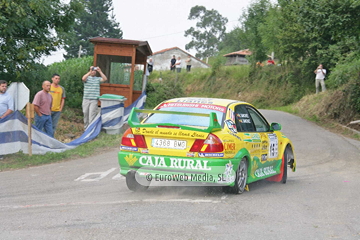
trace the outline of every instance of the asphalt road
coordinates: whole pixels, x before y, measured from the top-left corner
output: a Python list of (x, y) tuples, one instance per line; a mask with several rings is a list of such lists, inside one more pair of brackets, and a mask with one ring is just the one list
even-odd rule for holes
[(128, 190), (123, 177), (118, 176), (117, 149), (92, 157), (25, 169), (0, 173), (0, 239), (118, 239), (122, 238), (137, 239), (300, 239), (360, 239), (360, 142), (345, 138), (327, 131), (301, 118), (282, 112), (262, 110), (269, 121), (282, 123), (283, 131), (294, 143), (297, 160), (297, 173), (289, 172), (287, 184), (261, 181), (249, 185), (250, 191), (240, 195), (223, 194), (219, 188), (212, 187), (150, 187), (146, 193), (133, 193)]

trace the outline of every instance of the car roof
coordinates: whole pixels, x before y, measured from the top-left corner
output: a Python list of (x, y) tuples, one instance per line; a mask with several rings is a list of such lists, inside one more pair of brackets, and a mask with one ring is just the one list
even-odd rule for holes
[(210, 98), (192, 97), (184, 97), (180, 98), (176, 98), (167, 100), (162, 103), (166, 103), (176, 102), (191, 103), (196, 103), (207, 104), (216, 105), (220, 106), (227, 107), (231, 104), (236, 103), (241, 103), (251, 105), (249, 103), (241, 101), (228, 99), (214, 98)]

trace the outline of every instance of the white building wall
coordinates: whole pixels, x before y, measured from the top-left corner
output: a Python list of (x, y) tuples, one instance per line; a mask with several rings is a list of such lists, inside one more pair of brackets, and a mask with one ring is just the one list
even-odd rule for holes
[[(159, 71), (170, 70), (170, 59), (171, 61), (173, 55), (175, 55), (176, 59), (180, 56), (182, 62), (181, 65), (182, 69), (186, 69), (186, 65), (188, 64), (184, 61), (188, 58), (188, 54), (185, 52), (177, 48), (166, 51), (165, 51), (149, 57), (153, 59), (154, 64), (153, 65), (153, 69)], [(192, 61), (191, 62), (191, 68), (209, 68), (209, 65), (208, 65), (194, 57), (191, 57)]]

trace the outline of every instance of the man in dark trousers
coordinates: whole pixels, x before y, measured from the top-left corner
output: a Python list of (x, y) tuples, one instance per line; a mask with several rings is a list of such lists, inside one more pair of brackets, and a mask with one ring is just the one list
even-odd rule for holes
[(171, 60), (170, 69), (171, 71), (175, 71), (175, 68), (176, 58), (174, 54), (173, 57)]

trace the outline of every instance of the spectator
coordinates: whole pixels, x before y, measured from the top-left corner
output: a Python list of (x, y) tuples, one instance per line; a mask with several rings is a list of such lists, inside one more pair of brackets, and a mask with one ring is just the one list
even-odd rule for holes
[(36, 111), (35, 120), (35, 124), (37, 128), (41, 131), (45, 132), (49, 136), (53, 137), (53, 131), (51, 115), (52, 97), (50, 93), (51, 83), (48, 81), (44, 81), (42, 84), (42, 89), (44, 90), (39, 91), (35, 96), (33, 101), (34, 107), (35, 113)]
[(182, 72), (181, 71), (181, 59), (179, 56), (178, 59), (176, 61), (175, 66), (178, 73)]
[(14, 101), (11, 95), (10, 95), (6, 92), (7, 88), (7, 82), (4, 80), (0, 80), (0, 119), (3, 119), (14, 111)]
[(52, 95), (53, 102), (52, 100), (51, 114), (53, 131), (53, 134), (55, 134), (56, 128), (62, 111), (65, 103), (66, 94), (65, 93), (65, 89), (60, 85), (59, 84), (60, 80), (60, 76), (57, 74), (53, 74), (52, 78), (52, 82), (50, 90), (50, 94)]
[(188, 57), (185, 61), (187, 65), (186, 66), (187, 72), (190, 72), (191, 68), (191, 57), (189, 54)]
[(258, 61), (256, 64), (256, 67), (263, 67), (264, 66), (262, 62)]
[(275, 62), (274, 61), (270, 56), (267, 61), (267, 65), (275, 65)]
[(171, 71), (175, 71), (175, 68), (176, 58), (174, 54), (172, 60), (171, 58), (170, 69)]
[(322, 91), (322, 92), (326, 91), (325, 82), (324, 80), (326, 75), (326, 69), (323, 69), (323, 65), (321, 63), (314, 72), (316, 75), (315, 79), (316, 95), (319, 91), (319, 86), (321, 83)]
[(149, 74), (153, 71), (153, 62), (152, 58), (149, 58), (147, 62), (147, 66)]
[[(86, 129), (91, 122), (93, 121), (96, 116), (98, 112), (98, 99), (100, 95), (100, 83), (103, 82), (107, 81), (107, 77), (104, 74), (99, 67), (95, 67), (91, 66), (88, 73), (85, 74), (82, 78), (82, 80), (84, 84), (84, 90), (82, 106), (84, 117), (84, 128)], [(100, 75), (100, 77), (96, 77), (97, 71)]]

